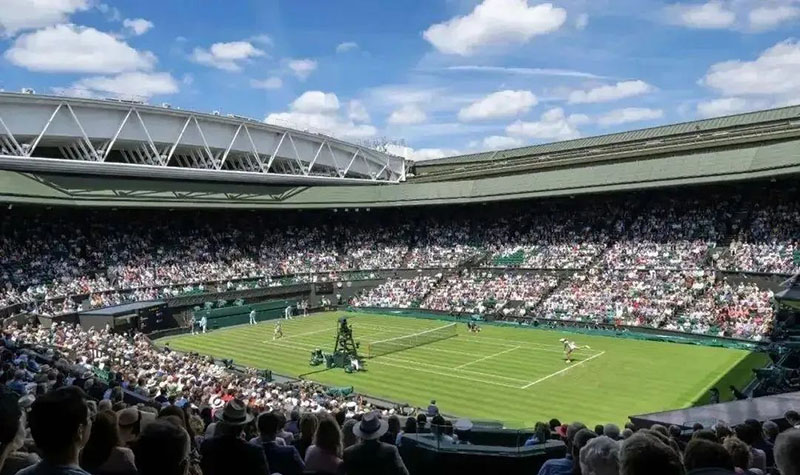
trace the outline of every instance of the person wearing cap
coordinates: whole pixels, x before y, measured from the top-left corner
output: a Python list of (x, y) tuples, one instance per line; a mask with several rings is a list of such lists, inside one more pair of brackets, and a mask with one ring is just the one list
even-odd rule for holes
[(381, 442), (380, 437), (388, 431), (388, 423), (376, 412), (365, 413), (360, 422), (353, 427), (353, 433), (360, 439), (359, 443), (345, 449), (343, 456), (345, 472), (349, 475), (408, 475), (409, 473), (402, 460), (398, 450), (395, 446)]
[(204, 475), (225, 475), (229, 474), (246, 475), (269, 475), (270, 471), (266, 457), (262, 448), (249, 443), (242, 439), (244, 427), (252, 421), (253, 417), (247, 410), (245, 403), (239, 399), (231, 399), (217, 415), (217, 425), (214, 437), (205, 440), (200, 447), (202, 471)]
[(126, 446), (131, 447), (134, 443), (145, 426), (155, 420), (155, 415), (141, 410), (136, 407), (128, 407), (117, 412), (117, 422), (119, 430), (120, 440)]

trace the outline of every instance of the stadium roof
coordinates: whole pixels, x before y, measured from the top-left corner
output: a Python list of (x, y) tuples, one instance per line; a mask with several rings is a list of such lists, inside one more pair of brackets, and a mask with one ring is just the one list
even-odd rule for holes
[(34, 172), (52, 172), (91, 175), (141, 177), (169, 179), (305, 185), (321, 185), (395, 183), (405, 180), (405, 159), (320, 134), (278, 126), (247, 118), (179, 110), (166, 104), (158, 107), (131, 101), (89, 99), (0, 92), (0, 169)]
[[(0, 202), (14, 203), (59, 204), (78, 206), (279, 209), (386, 207), (471, 203), (644, 189), (649, 188), (792, 177), (800, 177), (800, 106), (735, 116), (507, 151), (521, 157), (499, 159), (507, 152), (497, 152), (494, 159), (471, 159), (453, 163), (453, 159), (420, 163), (415, 166), (416, 176), (402, 183), (390, 186), (298, 186), (290, 183), (266, 185), (246, 182), (227, 182), (123, 176), (118, 177), (66, 174), (57, 170), (21, 173), (12, 169), (4, 171), (0, 162)], [(538, 154), (522, 154), (521, 150), (536, 150)]]
[(543, 161), (554, 162), (584, 157), (591, 158), (604, 154), (629, 150), (639, 155), (663, 152), (664, 147), (681, 145), (696, 148), (716, 147), (725, 141), (734, 138), (749, 137), (755, 140), (767, 134), (800, 129), (800, 106), (786, 107), (733, 115), (584, 138), (518, 148), (464, 155), (414, 162), (418, 176), (427, 173), (441, 173), (445, 175), (479, 166), (484, 173), (489, 168)]

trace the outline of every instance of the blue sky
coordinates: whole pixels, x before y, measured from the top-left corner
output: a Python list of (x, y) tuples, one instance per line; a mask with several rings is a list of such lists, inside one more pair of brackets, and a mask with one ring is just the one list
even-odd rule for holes
[(231, 113), (304, 129), (320, 131), (354, 141), (403, 140), (407, 148), (397, 150), (419, 159), (554, 141), (758, 109), (800, 103), (800, 42), (796, 37), (800, 23), (800, 0), (709, 0), (677, 2), (654, 0), (568, 0), (543, 3), (538, 0), (238, 0), (102, 2), (95, 0), (0, 0), (0, 89), (13, 90), (31, 86), (37, 93), (134, 98), (157, 104), (164, 102), (186, 109)]

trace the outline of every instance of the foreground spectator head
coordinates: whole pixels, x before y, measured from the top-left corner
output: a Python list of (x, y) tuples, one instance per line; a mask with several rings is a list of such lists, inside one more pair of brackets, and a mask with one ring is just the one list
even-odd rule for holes
[(280, 426), (280, 418), (273, 412), (265, 412), (258, 416), (257, 423), (257, 427), (262, 440), (269, 441), (275, 440), (278, 431)]
[(404, 426), (403, 432), (409, 434), (418, 432), (417, 431), (417, 423), (416, 419), (412, 417), (408, 417)]
[(553, 432), (560, 426), (561, 426), (561, 422), (557, 419), (556, 420), (555, 418), (550, 420), (548, 424), (549, 424), (550, 431)]
[(697, 431), (692, 434), (692, 439), (702, 439), (717, 443), (719, 443), (719, 439), (717, 435), (714, 431), (704, 429)]
[(703, 469), (721, 469), (731, 471), (735, 470), (733, 460), (730, 454), (721, 444), (700, 438), (697, 438), (690, 441), (685, 448), (684, 461), (685, 468), (689, 471)]
[(787, 423), (793, 427), (797, 429), (800, 424), (800, 415), (797, 411), (793, 410), (785, 411), (784, 417)]
[(300, 439), (306, 441), (312, 441), (317, 428), (318, 421), (315, 415), (311, 413), (307, 413), (302, 415), (299, 426), (300, 428)]
[(353, 429), (357, 423), (357, 421), (351, 418), (351, 419), (346, 420), (342, 428), (342, 437), (343, 447), (346, 448), (351, 446), (357, 443), (357, 438), (354, 433)]
[(621, 435), (619, 426), (610, 423), (603, 426), (603, 435), (604, 435), (616, 441), (620, 439)]
[(18, 449), (22, 446), (25, 436), (25, 415), (18, 403), (18, 394), (11, 392), (2, 392), (0, 395), (0, 451), (8, 450), (13, 451)]
[(782, 475), (800, 475), (800, 429), (790, 429), (777, 436), (774, 447), (775, 463)]
[(145, 427), (155, 419), (155, 415), (141, 410), (136, 407), (131, 407), (120, 410), (117, 414), (118, 427), (121, 441), (125, 444), (131, 444), (138, 436)]
[(30, 416), (30, 426), (33, 438), (37, 446), (41, 451), (45, 462), (55, 465), (77, 465), (79, 453), (89, 439), (92, 423), (86, 401), (86, 395), (79, 387), (71, 386), (52, 391), (36, 399), (32, 406)]
[(642, 431), (633, 435), (621, 444), (620, 453), (620, 475), (680, 475), (684, 473), (679, 454), (653, 434)]
[(625, 428), (622, 432), (621, 436), (623, 440), (625, 440), (631, 437), (634, 433), (630, 428)]
[(353, 427), (354, 434), (363, 441), (376, 440), (388, 431), (388, 422), (381, 419), (380, 414), (376, 412), (369, 412), (371, 413), (364, 414), (359, 424)]
[(660, 424), (654, 424), (654, 425), (650, 427), (650, 430), (657, 432), (665, 436), (669, 436), (668, 431), (666, 427)]
[(579, 458), (582, 475), (617, 475), (619, 468), (619, 443), (613, 439), (604, 435), (589, 440), (584, 447), (580, 449), (580, 454)]
[(676, 425), (670, 425), (668, 429), (669, 435), (671, 438), (676, 439), (680, 437), (682, 432), (680, 427)]
[(148, 425), (144, 428), (139, 437), (134, 448), (135, 460), (139, 475), (184, 475), (188, 473), (189, 465), (190, 439), (186, 431), (165, 420), (158, 420)]
[(762, 428), (765, 436), (770, 442), (774, 442), (780, 431), (778, 424), (773, 421), (767, 421), (763, 422)]
[(572, 441), (572, 448), (571, 452), (574, 459), (579, 461), (580, 450), (590, 441), (597, 437), (597, 434), (587, 428), (585, 428), (578, 431), (575, 435)]
[(216, 415), (219, 423), (218, 429), (222, 435), (237, 436), (242, 433), (244, 426), (252, 421), (253, 417), (247, 410), (246, 404), (241, 399), (232, 399), (225, 405), (223, 410)]
[(331, 417), (324, 417), (319, 423), (314, 438), (314, 445), (321, 449), (338, 456), (341, 455), (342, 447), (342, 436), (340, 428), (336, 420)]
[(752, 457), (750, 450), (747, 444), (738, 438), (736, 437), (728, 437), (723, 442), (723, 447), (730, 453), (735, 467), (744, 470), (750, 468)]
[(116, 414), (110, 411), (99, 411), (95, 417), (92, 426), (90, 437), (81, 453), (81, 467), (93, 473), (109, 458), (113, 449), (121, 444), (117, 423), (117, 419)]
[(600, 424), (597, 424), (594, 429), (594, 432), (598, 435), (604, 435), (604, 426)]
[(565, 442), (570, 450), (572, 446), (574, 440), (577, 433), (583, 429), (586, 429), (586, 427), (583, 423), (579, 422), (574, 422), (569, 425), (564, 433)]

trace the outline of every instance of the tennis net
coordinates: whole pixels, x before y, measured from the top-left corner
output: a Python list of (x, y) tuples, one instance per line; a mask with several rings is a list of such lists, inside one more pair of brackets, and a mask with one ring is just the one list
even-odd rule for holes
[(367, 357), (371, 358), (424, 345), (456, 336), (456, 323), (450, 324), (413, 334), (372, 342), (367, 345)]

